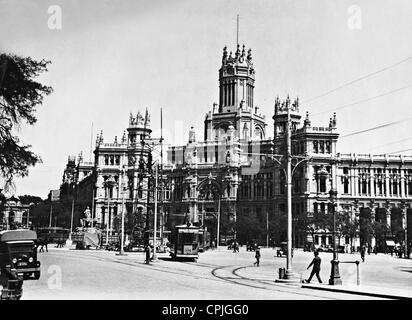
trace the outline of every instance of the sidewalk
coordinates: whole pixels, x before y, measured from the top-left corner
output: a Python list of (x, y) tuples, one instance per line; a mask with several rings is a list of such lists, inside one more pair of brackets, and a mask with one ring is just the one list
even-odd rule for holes
[(408, 290), (396, 288), (382, 287), (362, 285), (357, 286), (343, 285), (315, 284), (302, 284), (301, 288), (305, 288), (319, 290), (356, 294), (383, 298), (396, 299), (412, 299), (412, 288)]
[[(293, 285), (296, 288), (319, 290), (347, 293), (380, 298), (385, 299), (412, 299), (412, 266), (409, 259), (395, 259), (387, 255), (369, 257), (365, 263), (361, 263), (360, 268), (360, 285), (356, 285), (356, 267), (352, 264), (341, 264), (340, 269), (343, 285), (329, 285), (328, 280), (330, 271), (329, 262), (331, 255), (322, 253), (322, 257), (324, 262), (324, 266), (321, 270), (321, 277), (325, 282), (319, 285), (316, 278), (309, 284), (305, 283), (297, 283)], [(258, 280), (273, 281), (274, 284), (280, 286), (290, 286), (290, 284), (280, 283), (275, 283), (275, 280), (279, 278), (278, 268), (285, 268), (286, 258), (280, 258), (274, 257), (273, 251), (263, 248), (262, 253), (261, 267), (257, 268), (251, 265), (238, 270), (239, 275), (252, 279)], [(312, 257), (309, 253), (296, 252), (294, 259), (294, 273), (303, 280), (309, 276), (310, 271), (307, 267)], [(341, 260), (357, 260), (358, 256), (346, 255), (341, 255)]]

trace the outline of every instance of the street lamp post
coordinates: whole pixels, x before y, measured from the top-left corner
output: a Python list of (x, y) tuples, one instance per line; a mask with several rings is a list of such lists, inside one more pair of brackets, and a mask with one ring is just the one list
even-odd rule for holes
[(120, 250), (118, 254), (116, 255), (120, 255), (125, 256), (124, 249), (124, 210), (125, 212), (124, 203), (124, 194), (126, 190), (126, 188), (124, 185), (125, 167), (123, 167), (122, 172), (122, 181), (120, 185), (120, 186), (122, 193), (122, 199), (121, 226), (121, 237)]
[(336, 245), (335, 233), (336, 231), (336, 220), (335, 213), (336, 215), (335, 204), (337, 196), (337, 190), (332, 188), (329, 193), (330, 195), (332, 214), (333, 212), (333, 233), (332, 237), (333, 245), (333, 259), (331, 262), (331, 272), (329, 282), (330, 285), (341, 285), (342, 281), (339, 272), (339, 262), (337, 254)]
[(69, 237), (70, 241), (72, 239), (73, 225), (74, 209), (74, 199), (73, 197), (72, 202), (71, 218), (70, 232)]
[(107, 247), (108, 243), (109, 232), (110, 218), (110, 187), (114, 186), (116, 182), (115, 181), (111, 175), (105, 182), (105, 184), (107, 192), (107, 212), (106, 217), (107, 215), (106, 232), (106, 239), (105, 244)]
[(155, 179), (154, 198), (154, 228), (153, 247), (153, 251), (152, 260), (157, 260), (156, 250), (157, 234), (157, 209), (158, 185), (158, 166), (156, 163), (155, 170)]
[(218, 204), (217, 221), (217, 236), (216, 248), (218, 248), (220, 243), (220, 213), (221, 199), (220, 194), (218, 200)]

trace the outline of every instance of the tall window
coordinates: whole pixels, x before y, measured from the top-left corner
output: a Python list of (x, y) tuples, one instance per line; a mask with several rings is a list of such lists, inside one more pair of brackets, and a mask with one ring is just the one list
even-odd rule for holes
[(324, 213), (326, 212), (326, 208), (325, 203), (320, 203), (320, 210), (323, 214)]
[(319, 152), (318, 149), (318, 141), (313, 141), (313, 147), (314, 153), (318, 153)]
[(364, 179), (361, 183), (361, 191), (363, 195), (366, 195), (367, 193), (367, 181), (365, 180)]
[(344, 193), (347, 193), (345, 194), (349, 193), (349, 180), (346, 178), (345, 177), (343, 183), (344, 189)]
[(393, 182), (393, 194), (396, 195), (398, 194), (398, 183), (395, 179)]
[(325, 152), (324, 145), (324, 141), (320, 141), (319, 144), (319, 149), (320, 153), (324, 153)]
[(331, 152), (331, 142), (330, 141), (326, 141), (326, 153), (330, 154)]
[(319, 180), (319, 192), (323, 192), (322, 193), (326, 192), (326, 177), (324, 176), (320, 176), (318, 182)]

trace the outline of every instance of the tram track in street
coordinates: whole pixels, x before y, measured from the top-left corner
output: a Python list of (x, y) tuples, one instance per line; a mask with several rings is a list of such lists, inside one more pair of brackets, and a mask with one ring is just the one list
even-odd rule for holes
[(180, 261), (180, 263), (206, 269), (204, 273), (198, 273), (182, 268), (175, 268), (179, 265), (176, 263), (174, 267), (170, 269), (170, 260), (162, 260), (168, 262), (166, 266), (162, 263), (154, 262), (146, 265), (143, 261), (139, 262), (138, 259), (144, 256), (136, 256), (137, 259), (131, 259), (127, 260), (114, 256), (100, 255), (100, 252), (83, 252), (74, 256), (64, 254), (64, 252), (59, 252), (53, 251), (54, 254), (60, 257), (77, 260), (80, 259), (91, 261), (96, 261), (109, 262), (145, 270), (151, 270), (174, 276), (179, 276), (190, 277), (198, 279), (228, 282), (234, 284), (256, 289), (265, 290), (269, 292), (277, 292), (297, 295), (298, 296), (334, 300), (351, 298), (345, 293), (337, 294), (338, 297), (332, 297), (319, 294), (309, 289), (302, 289), (299, 285), (293, 290), (289, 285), (277, 283), (271, 280), (252, 278), (240, 274), (241, 270), (252, 266), (249, 265), (245, 266), (237, 265), (221, 265), (199, 262)]
[[(270, 280), (265, 280), (250, 278), (245, 277), (238, 274), (238, 270), (247, 268), (248, 266), (222, 266), (216, 268), (211, 271), (212, 275), (222, 280), (226, 281), (240, 285), (265, 290), (272, 291), (281, 292), (303, 296), (308, 296), (318, 298), (333, 300), (340, 300), (337, 298), (326, 297), (322, 295), (318, 295), (311, 293), (310, 295), (306, 294), (308, 293), (298, 292), (288, 289), (288, 285), (283, 285), (275, 283)], [(216, 275), (217, 271), (228, 267), (232, 267), (231, 274), (236, 277), (227, 277)], [(255, 283), (254, 284), (248, 284), (241, 281), (250, 281)], [(265, 286), (256, 285), (257, 282)], [(296, 289), (301, 289), (298, 285)], [(270, 287), (267, 286), (270, 285)]]
[[(191, 277), (195, 277), (199, 279), (213, 280), (215, 279), (207, 276), (202, 276), (198, 274), (196, 275), (186, 270), (182, 269), (176, 269), (175, 271), (169, 270), (171, 269), (160, 268), (156, 266), (156, 262), (154, 263), (147, 264), (143, 262), (135, 261), (122, 261), (117, 258), (113, 257), (102, 257), (88, 254), (86, 255), (80, 255), (75, 257), (71, 257), (63, 254), (58, 253), (59, 256), (61, 257), (78, 259), (79, 258), (90, 261), (94, 261), (111, 262), (118, 264), (125, 265), (133, 267), (137, 267), (149, 270), (152, 270), (168, 274), (174, 275)], [(203, 266), (199, 263), (193, 263), (193, 265), (198, 266)], [(210, 267), (208, 266), (216, 267), (216, 265), (210, 265), (206, 266), (206, 263), (203, 267)], [(187, 264), (192, 264), (191, 262), (185, 262), (181, 262)], [(219, 281), (218, 279), (214, 281)]]

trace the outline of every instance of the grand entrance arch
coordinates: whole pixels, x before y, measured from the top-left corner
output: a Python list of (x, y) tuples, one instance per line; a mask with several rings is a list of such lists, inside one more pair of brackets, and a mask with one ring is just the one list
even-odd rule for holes
[(219, 238), (221, 244), (233, 239), (236, 238), (235, 221), (236, 211), (236, 205), (234, 201), (230, 201), (227, 196), (230, 194), (224, 180), (220, 181), (210, 176), (209, 177), (200, 182), (197, 188), (198, 197), (197, 198), (197, 202), (198, 210), (200, 215), (199, 219), (202, 225), (207, 228), (211, 235), (211, 239), (216, 240), (218, 232), (218, 223), (219, 225)]

